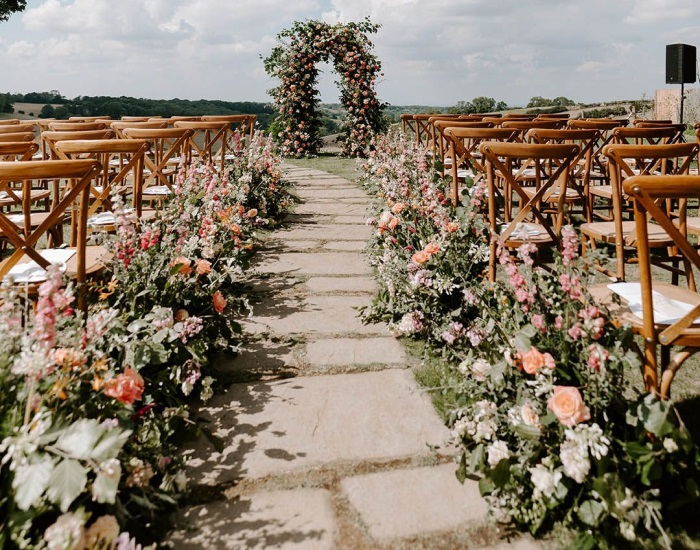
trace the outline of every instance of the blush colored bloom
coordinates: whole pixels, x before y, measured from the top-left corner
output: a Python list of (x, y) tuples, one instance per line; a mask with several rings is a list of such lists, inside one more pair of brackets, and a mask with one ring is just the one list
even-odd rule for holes
[(187, 258), (183, 256), (179, 256), (175, 258), (170, 262), (170, 267), (173, 268), (179, 266), (177, 273), (184, 275), (188, 275), (192, 272), (191, 261)]
[(144, 380), (138, 372), (129, 366), (125, 371), (116, 377), (105, 382), (104, 389), (105, 394), (125, 404), (130, 405), (136, 401), (141, 399), (144, 389)]
[(427, 254), (432, 255), (436, 253), (440, 250), (439, 246), (435, 243), (431, 242), (426, 245), (423, 250), (427, 253)]
[(531, 349), (522, 356), (522, 366), (526, 373), (531, 374), (537, 374), (542, 368), (555, 369), (555, 362), (550, 353), (542, 353), (533, 346)]
[(205, 275), (211, 272), (211, 264), (208, 260), (202, 259), (197, 259), (195, 262), (195, 270), (197, 275)]
[(590, 420), (590, 410), (584, 403), (581, 395), (578, 389), (572, 386), (554, 386), (554, 392), (548, 402), (548, 409), (552, 411), (562, 424), (568, 427), (572, 427), (578, 423)]
[(227, 304), (226, 299), (221, 292), (217, 290), (214, 294), (212, 298), (214, 308), (217, 312), (217, 313), (221, 314), (225, 308)]
[(423, 250), (415, 253), (412, 255), (411, 259), (414, 263), (422, 265), (423, 264), (427, 262), (430, 258), (430, 254)]

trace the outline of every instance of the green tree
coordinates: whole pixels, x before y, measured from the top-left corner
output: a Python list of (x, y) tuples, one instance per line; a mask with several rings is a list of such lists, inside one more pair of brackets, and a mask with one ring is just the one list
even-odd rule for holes
[(496, 102), (494, 98), (480, 96), (474, 98), (471, 102), (474, 108), (474, 113), (486, 113), (491, 112), (496, 110)]
[(576, 104), (574, 101), (568, 98), (562, 96), (552, 99), (551, 101), (551, 105), (561, 107), (568, 107)]
[(54, 116), (54, 108), (53, 106), (49, 104), (45, 104), (42, 108), (38, 116), (40, 118), (53, 118)]
[(26, 7), (26, 0), (0, 0), (0, 22), (5, 21), (10, 17), (13, 13), (23, 11)]
[(531, 98), (526, 107), (529, 108), (543, 107), (550, 106), (553, 102), (540, 96), (535, 96)]

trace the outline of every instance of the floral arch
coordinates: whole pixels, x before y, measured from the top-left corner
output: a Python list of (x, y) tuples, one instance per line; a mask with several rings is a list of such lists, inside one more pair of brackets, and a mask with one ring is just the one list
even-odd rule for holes
[(273, 126), (273, 131), (285, 156), (296, 157), (316, 155), (321, 145), (320, 132), (320, 116), (317, 108), (320, 102), (317, 89), (318, 63), (332, 61), (339, 78), (338, 84), (341, 90), (341, 101), (346, 111), (345, 122), (345, 135), (341, 138), (343, 155), (352, 157), (365, 156), (370, 140), (382, 127), (382, 105), (375, 95), (375, 81), (381, 70), (381, 63), (372, 53), (373, 45), (367, 36), (378, 31), (379, 25), (366, 21), (332, 25), (318, 21), (295, 22), (292, 28), (283, 31), (277, 36), (278, 44), (264, 61), (265, 69), (268, 74), (279, 79), (279, 85), (268, 92), (274, 98), (279, 114)]

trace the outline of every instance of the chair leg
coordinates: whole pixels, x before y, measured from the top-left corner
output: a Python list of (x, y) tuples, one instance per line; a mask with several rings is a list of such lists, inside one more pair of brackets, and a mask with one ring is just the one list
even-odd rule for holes
[[(656, 394), (658, 390), (657, 363), (656, 350), (656, 342), (645, 340), (644, 345), (644, 354), (642, 368), (642, 374), (646, 391), (651, 392)], [(661, 346), (663, 351), (665, 346)]]

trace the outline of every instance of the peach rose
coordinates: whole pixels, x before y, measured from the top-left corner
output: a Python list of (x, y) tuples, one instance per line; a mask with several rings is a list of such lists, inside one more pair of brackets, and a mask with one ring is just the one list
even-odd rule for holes
[(440, 250), (439, 246), (435, 243), (430, 242), (426, 245), (423, 250), (430, 255), (432, 255), (436, 253)]
[(555, 368), (555, 363), (553, 357), (548, 353), (541, 353), (533, 346), (529, 351), (522, 356), (522, 367), (525, 372), (529, 374), (536, 374), (544, 367), (551, 370)]
[(204, 259), (199, 259), (195, 261), (196, 271), (197, 275), (205, 275), (211, 272), (211, 263)]
[(413, 254), (411, 259), (414, 263), (418, 264), (422, 264), (426, 263), (429, 259), (430, 258), (430, 254), (424, 251), (420, 251)]
[(251, 208), (246, 214), (247, 217), (250, 218), (255, 218), (258, 214), (258, 210), (254, 208)]
[(189, 317), (189, 312), (185, 309), (180, 308), (176, 311), (174, 315), (174, 320), (177, 322), (181, 322), (185, 320)]
[(393, 230), (399, 225), (400, 221), (397, 217), (392, 217), (388, 224), (389, 229)]
[(104, 385), (104, 393), (109, 396), (125, 404), (130, 405), (136, 401), (141, 399), (144, 389), (144, 381), (140, 374), (129, 366), (127, 369), (116, 377), (106, 381)]
[(221, 314), (225, 308), (227, 304), (227, 302), (225, 298), (221, 292), (217, 290), (213, 296), (213, 304), (214, 308), (217, 312), (217, 313)]
[(391, 209), (394, 214), (398, 214), (407, 208), (407, 205), (404, 203), (395, 203)]
[(170, 267), (173, 268), (179, 265), (178, 273), (185, 275), (189, 275), (192, 271), (191, 264), (191, 260), (183, 256), (179, 256), (175, 258), (170, 262)]
[(583, 402), (582, 396), (577, 388), (572, 386), (554, 386), (554, 392), (548, 402), (548, 409), (552, 411), (562, 424), (568, 427), (572, 427), (578, 423), (590, 420), (590, 410)]
[(453, 233), (459, 230), (460, 226), (457, 222), (448, 222), (445, 227), (448, 232)]

